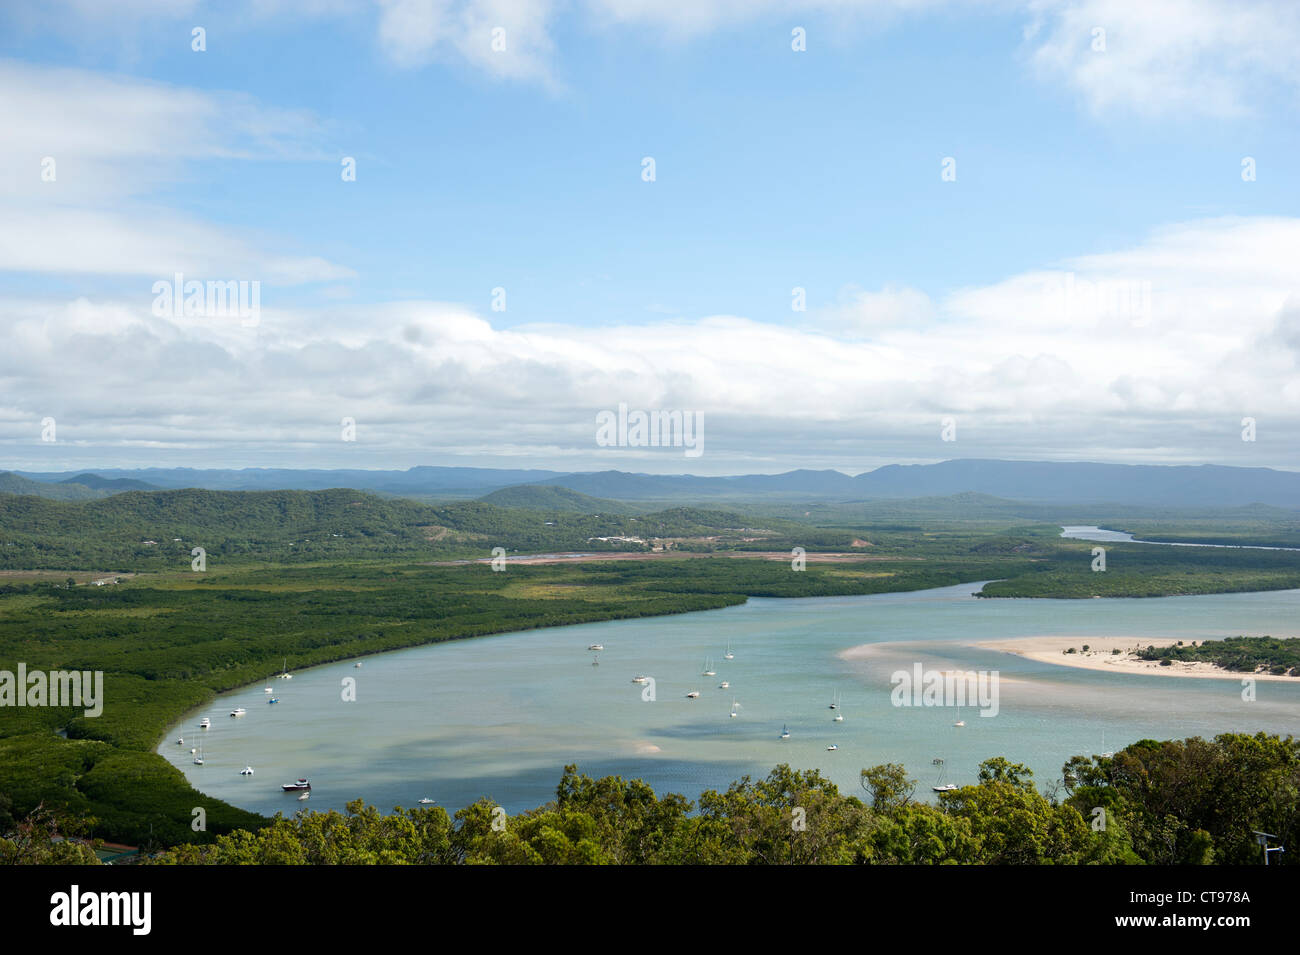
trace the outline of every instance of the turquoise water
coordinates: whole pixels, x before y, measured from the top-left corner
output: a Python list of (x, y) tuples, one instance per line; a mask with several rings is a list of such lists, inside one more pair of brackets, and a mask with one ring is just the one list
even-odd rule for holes
[[(200, 791), (261, 813), (340, 807), (357, 796), (386, 810), (428, 797), (453, 810), (486, 795), (512, 813), (550, 800), (565, 763), (576, 763), (589, 775), (619, 774), (692, 797), (745, 775), (763, 776), (779, 762), (821, 770), (845, 790), (857, 791), (859, 769), (883, 762), (903, 762), (929, 796), (937, 757), (946, 760), (948, 782), (972, 782), (980, 760), (999, 754), (1031, 766), (1040, 785), (1056, 780), (1070, 755), (1115, 750), (1142, 737), (1210, 736), (1225, 731), (1300, 732), (1300, 684), (1258, 681), (1256, 702), (1242, 702), (1240, 681), (1105, 673), (1055, 666), (964, 643), (1036, 635), (1174, 637), (1191, 641), (1235, 635), (1300, 636), (1300, 591), (1142, 599), (1071, 600), (974, 599), (975, 583), (937, 590), (856, 597), (752, 600), (741, 606), (699, 613), (520, 632), (404, 650), (299, 672), (291, 680), (269, 681), (281, 703), (268, 706), (262, 684), (225, 695), (208, 708), (187, 715), (158, 748)], [(890, 674), (917, 662), (929, 669), (998, 670), (1001, 712), (991, 719), (964, 708), (959, 729), (952, 708), (892, 706)], [(280, 783), (309, 776), (314, 790), (307, 804), (280, 790)], [(656, 701), (646, 703), (632, 676), (654, 676)], [(840, 652), (865, 643), (878, 644), (867, 659), (845, 660)], [(828, 705), (838, 691), (845, 722), (833, 723)], [(201, 738), (206, 765), (194, 767), (188, 750)], [(356, 679), (356, 702), (342, 700), (344, 678)], [(700, 676), (709, 656), (718, 676)], [(604, 644), (595, 667), (588, 646)], [(242, 719), (227, 716), (237, 705), (249, 711)], [(197, 729), (202, 716), (213, 719), (210, 731)], [(237, 775), (246, 764), (255, 768), (252, 778)], [(729, 641), (736, 659), (722, 659)], [(734, 695), (739, 716), (728, 717)], [(784, 723), (792, 736), (778, 739)]]

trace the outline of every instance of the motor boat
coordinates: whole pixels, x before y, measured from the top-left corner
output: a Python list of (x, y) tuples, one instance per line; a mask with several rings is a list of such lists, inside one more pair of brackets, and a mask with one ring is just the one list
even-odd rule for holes
[(254, 771), (251, 766), (247, 766), (240, 771), (240, 775), (246, 776), (250, 776), (254, 775)]
[(686, 694), (686, 698), (690, 699), (694, 699), (699, 698), (701, 692), (697, 691), (691, 691)]
[(235, 718), (242, 717), (247, 714), (245, 708), (236, 708), (230, 712), (230, 717)]
[(268, 704), (278, 704), (280, 699), (273, 697), (268, 700)]
[(786, 725), (784, 725), (780, 736), (781, 739), (786, 739), (790, 738), (790, 734)]
[(835, 744), (831, 744), (827, 746), (827, 751), (834, 751), (838, 750), (838, 746)]
[(435, 800), (425, 797), (418, 800), (419, 804), (424, 805), (431, 805), (435, 803)]
[(649, 678), (644, 676), (638, 676), (633, 678), (631, 682), (635, 684), (649, 684)]
[(308, 779), (304, 778), (299, 778), (294, 783), (286, 784), (282, 784), (282, 790), (286, 792), (299, 791), (311, 791), (311, 785)]
[(210, 728), (210, 719), (205, 717), (200, 720), (199, 727), (202, 729), (206, 729)]
[(591, 644), (587, 649), (590, 651), (595, 651), (599, 652), (604, 650), (603, 644), (596, 643), (598, 644)]

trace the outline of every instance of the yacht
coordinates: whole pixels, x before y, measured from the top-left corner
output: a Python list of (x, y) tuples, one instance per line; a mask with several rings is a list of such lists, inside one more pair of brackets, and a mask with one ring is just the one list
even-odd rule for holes
[(787, 726), (783, 724), (783, 728), (780, 737), (782, 739), (788, 739), (790, 736)]
[(247, 714), (245, 708), (237, 708), (231, 711), (230, 716), (234, 718), (242, 717)]
[(691, 691), (686, 694), (686, 698), (693, 699), (699, 698), (701, 692), (697, 691)]
[(939, 793), (953, 791), (957, 790), (959, 787), (953, 783), (944, 784), (943, 781), (946, 769), (945, 762), (942, 758), (936, 758), (932, 760), (932, 764), (939, 767), (939, 773), (935, 783), (932, 787), (932, 791)]
[(649, 684), (649, 678), (644, 676), (635, 676), (631, 682), (635, 684)]
[(176, 742), (179, 745), (183, 744), (184, 741), (183, 738), (178, 738)]
[(200, 766), (204, 764), (204, 760), (200, 747), (199, 751), (193, 760), (193, 763)]
[(210, 719), (205, 717), (200, 720), (199, 727), (202, 729), (206, 729), (210, 728)]
[(354, 668), (359, 668), (363, 667), (361, 662), (357, 662), (354, 664)]
[(298, 801), (307, 801), (310, 797), (310, 791), (303, 791), (298, 797)]
[(287, 657), (285, 657), (282, 666), (282, 673), (276, 676), (280, 679), (292, 679), (292, 675), (287, 672)]
[(729, 660), (734, 660), (734, 654), (728, 641), (728, 643), (726, 650), (724, 654), (724, 659)]
[(839, 695), (837, 690), (833, 696), (833, 700), (829, 705), (829, 709), (834, 710), (839, 709)]
[(597, 643), (589, 645), (588, 650), (596, 652), (602, 651), (606, 648), (602, 644)]
[(730, 682), (725, 680), (720, 682), (719, 687), (723, 689), (730, 688)]
[(737, 717), (738, 704), (733, 696), (733, 702), (731, 706), (730, 715), (731, 719)]
[(956, 722), (953, 723), (954, 727), (963, 727), (966, 725), (964, 720), (961, 717), (961, 708), (958, 704), (957, 711), (957, 716), (958, 718)]
[(268, 704), (276, 704), (279, 702), (279, 698), (273, 697), (268, 700)]
[(254, 775), (254, 771), (251, 766), (247, 766), (240, 771), (240, 775), (246, 776), (250, 776)]
[(422, 805), (430, 805), (435, 803), (435, 800), (425, 797), (418, 800), (418, 803)]
[(831, 744), (827, 746), (827, 751), (836, 751), (839, 747), (835, 744)]
[(705, 664), (705, 669), (702, 671), (702, 675), (709, 676), (715, 676), (716, 672), (713, 667), (711, 658), (707, 658)]
[(310, 791), (311, 785), (308, 779), (304, 778), (299, 778), (294, 783), (286, 784), (282, 784), (282, 790), (286, 792), (297, 791)]
[(844, 722), (844, 717), (842, 713), (838, 712), (833, 716), (832, 721), (835, 722)]

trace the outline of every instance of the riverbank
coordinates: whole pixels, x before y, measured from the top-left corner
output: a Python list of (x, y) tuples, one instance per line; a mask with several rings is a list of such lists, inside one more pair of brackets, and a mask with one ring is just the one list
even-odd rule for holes
[(1159, 638), (1124, 636), (1067, 636), (1051, 635), (983, 641), (969, 645), (1013, 654), (1044, 663), (1105, 672), (1182, 677), (1240, 680), (1248, 676), (1258, 680), (1300, 683), (1296, 677), (1257, 672), (1253, 673), (1227, 670), (1212, 663), (1173, 661), (1167, 666), (1155, 661), (1141, 659), (1136, 654), (1138, 648), (1171, 646), (1178, 642), (1175, 638)]

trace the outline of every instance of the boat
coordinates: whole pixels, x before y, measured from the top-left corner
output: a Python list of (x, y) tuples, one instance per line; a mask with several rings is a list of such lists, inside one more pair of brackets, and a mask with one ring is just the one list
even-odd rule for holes
[(712, 660), (711, 658), (706, 658), (705, 667), (701, 675), (710, 676), (715, 676), (716, 672), (713, 667)]
[(1101, 734), (1102, 746), (1103, 752), (1100, 753), (1100, 757), (1109, 759), (1114, 757), (1113, 751), (1104, 751), (1105, 742), (1104, 739), (1104, 729)]
[(245, 708), (237, 708), (231, 711), (230, 716), (234, 718), (242, 717), (247, 714)]
[(730, 646), (730, 643), (728, 642), (726, 650), (724, 654), (724, 659), (729, 660), (734, 660), (734, 654)]
[(780, 737), (782, 739), (789, 739), (790, 735), (788, 728), (784, 723), (783, 728)]
[(277, 678), (282, 679), (292, 679), (292, 675), (287, 672), (287, 657), (285, 657), (282, 665), (283, 669), (281, 674), (277, 675)]
[(195, 748), (191, 748), (190, 753), (192, 755), (196, 753), (197, 753), (197, 749)]
[(596, 643), (598, 644), (591, 644), (587, 649), (590, 651), (602, 651), (606, 648), (604, 648), (603, 644)]
[(202, 729), (206, 729), (210, 728), (210, 719), (205, 717), (200, 720), (199, 727)]
[(593, 656), (592, 666), (599, 666), (598, 658), (598, 654)]
[(953, 791), (959, 788), (956, 784), (950, 783), (944, 784), (943, 780), (945, 773), (945, 764), (943, 758), (935, 758), (931, 763), (939, 767), (939, 774), (934, 785), (932, 786), (932, 790), (939, 793)]
[(649, 678), (644, 676), (635, 676), (631, 682), (635, 684), (649, 684)]
[(844, 717), (842, 713), (838, 712), (833, 716), (832, 721), (835, 722), (844, 722)]
[(179, 745), (183, 744), (184, 741), (183, 738), (178, 738), (176, 742)]
[(308, 779), (304, 778), (299, 778), (294, 783), (286, 784), (282, 784), (282, 790), (286, 792), (297, 791), (311, 791), (311, 785)]
[(435, 803), (435, 800), (425, 797), (418, 800), (418, 803), (422, 805), (430, 805)]
[(254, 771), (251, 766), (247, 766), (242, 770), (240, 771), (240, 775), (246, 776), (250, 776), (254, 775)]
[(724, 680), (719, 683), (719, 688), (725, 689), (730, 687), (729, 681)]
[(961, 719), (961, 708), (958, 704), (957, 711), (958, 720), (953, 723), (954, 727), (963, 727), (966, 725), (964, 720)]
[(199, 751), (193, 760), (194, 765), (204, 765), (204, 761), (201, 749), (199, 746)]
[(827, 751), (836, 751), (839, 747), (835, 744), (831, 744), (827, 746)]
[(839, 709), (839, 696), (838, 691), (835, 691), (832, 702), (829, 705), (829, 709), (834, 710)]
[(357, 662), (354, 664), (354, 668), (359, 668), (363, 667), (361, 662)]
[(276, 704), (279, 702), (279, 698), (273, 697), (272, 698), (268, 700), (268, 704)]
[(685, 695), (689, 699), (694, 699), (699, 698), (701, 692), (692, 690)]
[(310, 792), (302, 792), (298, 797), (298, 801), (303, 801), (308, 800), (310, 796)]

